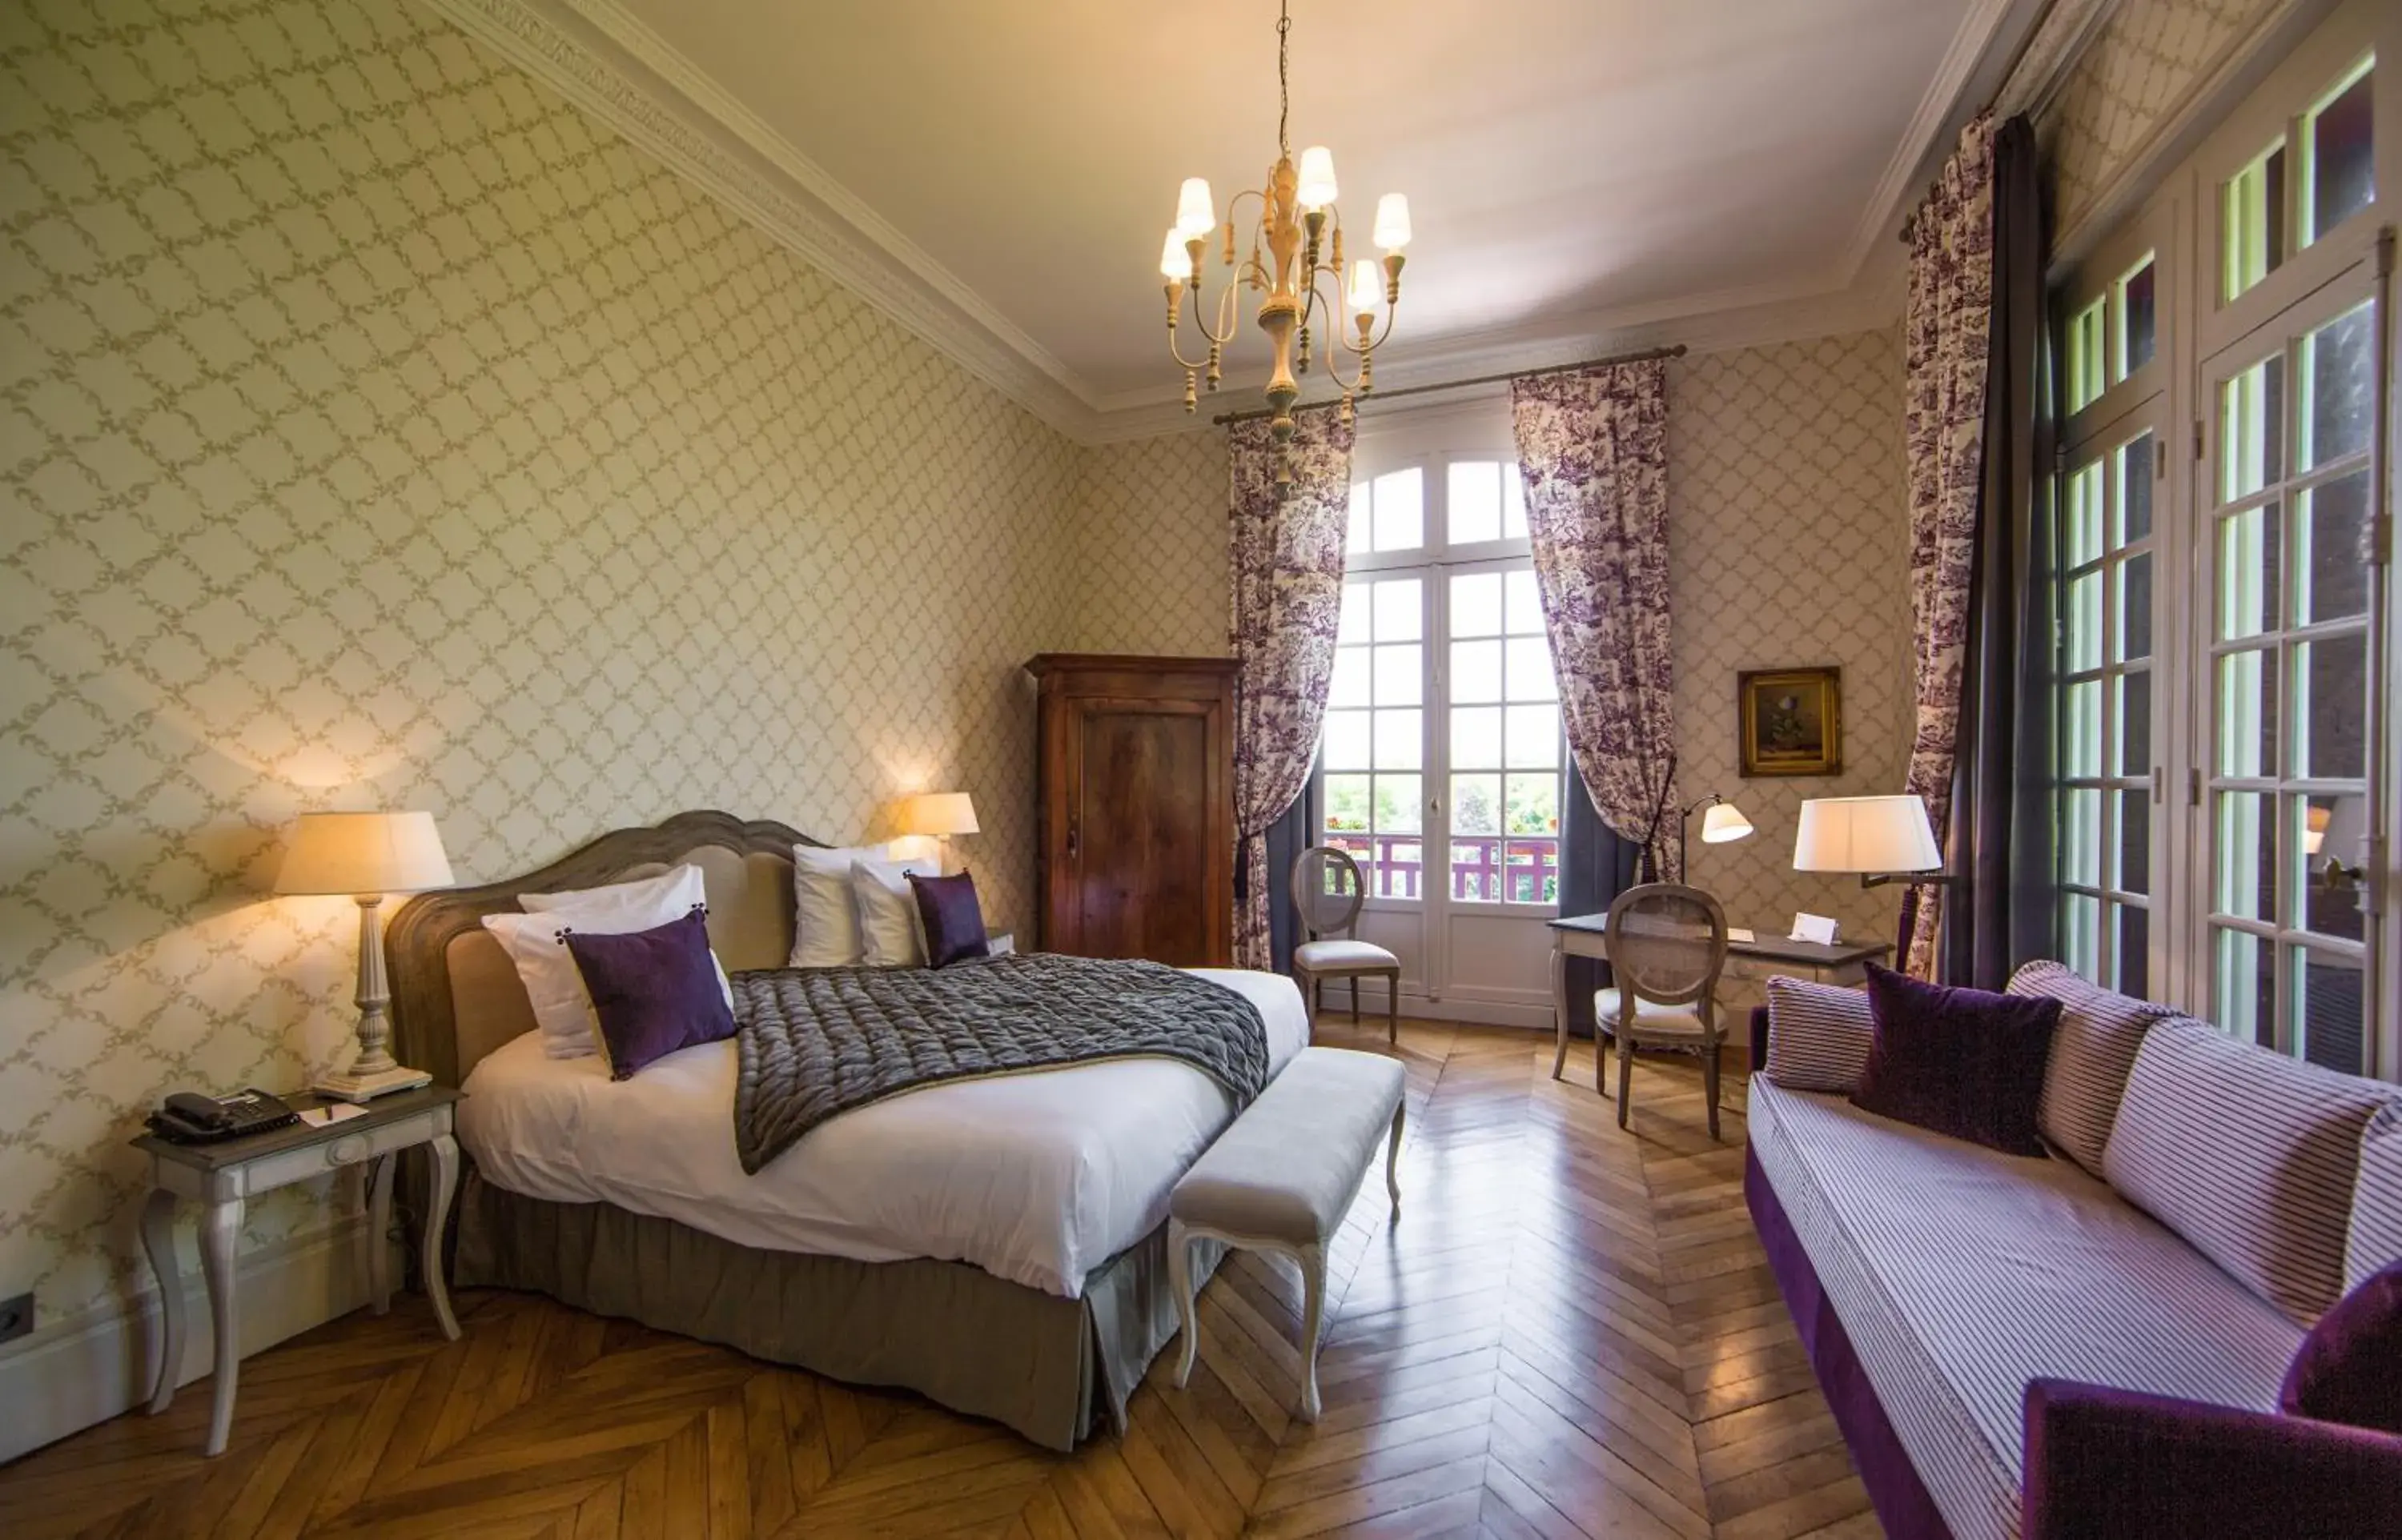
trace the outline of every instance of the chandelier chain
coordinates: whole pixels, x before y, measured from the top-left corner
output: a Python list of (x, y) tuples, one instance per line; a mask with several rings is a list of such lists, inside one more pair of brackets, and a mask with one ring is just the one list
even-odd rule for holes
[(1279, 111), (1279, 153), (1289, 157), (1289, 36), (1291, 26), (1288, 0), (1282, 0), (1277, 26), (1278, 45)]

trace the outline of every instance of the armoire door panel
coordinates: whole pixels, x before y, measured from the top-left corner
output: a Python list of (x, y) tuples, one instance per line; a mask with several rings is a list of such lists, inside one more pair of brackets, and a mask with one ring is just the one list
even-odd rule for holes
[(1079, 758), (1084, 770), (1071, 834), (1076, 846), (1076, 928), (1087, 956), (1148, 958), (1180, 966), (1199, 965), (1209, 961), (1206, 849), (1209, 834), (1208, 777), (1195, 771), (1208, 763), (1210, 725), (1202, 708), (1179, 704), (1094, 701), (1079, 711)]

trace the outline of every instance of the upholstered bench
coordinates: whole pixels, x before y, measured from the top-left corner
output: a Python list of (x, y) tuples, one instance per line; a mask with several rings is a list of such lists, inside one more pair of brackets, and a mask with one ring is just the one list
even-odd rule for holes
[(1293, 1257), (1305, 1279), (1305, 1311), (1302, 1351), (1303, 1418), (1315, 1423), (1321, 1408), (1315, 1368), (1324, 1305), (1326, 1252), (1388, 1126), (1387, 1182), (1396, 1216), (1400, 1194), (1395, 1165), (1403, 1128), (1404, 1069), (1397, 1060), (1353, 1051), (1311, 1046), (1303, 1051), (1188, 1171), (1170, 1194), (1169, 1265), (1182, 1320), (1182, 1354), (1175, 1383), (1184, 1385), (1195, 1360), (1199, 1337), (1189, 1253), (1192, 1243), (1203, 1239)]

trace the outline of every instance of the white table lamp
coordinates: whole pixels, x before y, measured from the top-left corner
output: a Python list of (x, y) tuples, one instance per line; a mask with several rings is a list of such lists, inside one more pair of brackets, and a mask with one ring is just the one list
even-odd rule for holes
[(952, 835), (978, 833), (980, 829), (970, 794), (963, 792), (933, 792), (911, 796), (902, 805), (899, 823), (903, 835), (931, 838), (937, 842), (941, 870), (947, 874), (949, 868), (948, 842)]
[(1940, 872), (1943, 857), (1922, 798), (1914, 794), (1804, 800), (1802, 805), (1793, 861), (1795, 871), (1860, 873), (1864, 888), (1897, 880), (1917, 883), (1948, 881)]
[(385, 894), (411, 892), (449, 886), (454, 879), (433, 817), (425, 812), (373, 813), (304, 813), (295, 827), (275, 890), (282, 895), (352, 895), (360, 908), (357, 1055), (348, 1069), (321, 1076), (312, 1089), (354, 1103), (431, 1083), (431, 1074), (397, 1066), (387, 1050), (389, 992), (382, 944), (381, 903)]
[(1754, 827), (1742, 812), (1717, 793), (1711, 793), (1682, 810), (1679, 824), (1679, 871), (1691, 874), (1686, 863), (1686, 832), (1693, 811), (1705, 808), (1701, 833), (1703, 843), (1712, 845), (1740, 840), (1754, 832)]

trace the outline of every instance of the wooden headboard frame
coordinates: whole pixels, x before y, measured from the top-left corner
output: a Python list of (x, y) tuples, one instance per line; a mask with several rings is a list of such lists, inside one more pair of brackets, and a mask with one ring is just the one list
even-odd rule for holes
[(656, 825), (611, 831), (559, 860), (531, 873), (474, 887), (428, 892), (407, 901), (392, 918), (385, 941), (393, 990), (394, 1052), (401, 1063), (430, 1071), (438, 1084), (456, 1086), (460, 1079), (458, 1031), (448, 958), (453, 939), (477, 928), (487, 914), (515, 910), (518, 894), (587, 887), (618, 880), (634, 868), (678, 859), (703, 846), (720, 846), (739, 854), (789, 856), (795, 845), (821, 846), (819, 842), (774, 820), (743, 820), (723, 811), (682, 812)]

